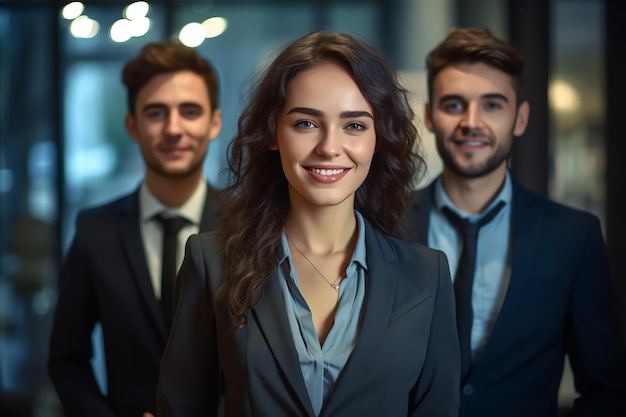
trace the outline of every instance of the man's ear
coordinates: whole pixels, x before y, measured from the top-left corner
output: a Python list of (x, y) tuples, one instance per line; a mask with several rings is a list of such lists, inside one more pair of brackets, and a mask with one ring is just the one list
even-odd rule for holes
[(127, 113), (125, 117), (125, 127), (128, 134), (134, 141), (138, 141), (138, 137), (135, 118), (131, 113)]
[(431, 111), (430, 102), (426, 102), (424, 106), (424, 118), (425, 124), (429, 131), (433, 133), (433, 125), (431, 115)]
[(221, 109), (215, 109), (211, 116), (211, 126), (209, 134), (209, 141), (213, 141), (218, 137), (223, 125), (223, 120), (222, 113)]
[(519, 106), (517, 112), (516, 120), (513, 133), (515, 137), (522, 136), (526, 129), (528, 124), (529, 116), (529, 105), (528, 101), (523, 101)]

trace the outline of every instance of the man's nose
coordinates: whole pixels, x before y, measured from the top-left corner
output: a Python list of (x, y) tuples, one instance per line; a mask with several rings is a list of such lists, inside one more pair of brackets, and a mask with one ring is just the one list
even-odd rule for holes
[(471, 129), (479, 127), (482, 121), (482, 120), (478, 105), (472, 103), (467, 106), (466, 110), (463, 115), (461, 122), (461, 127)]

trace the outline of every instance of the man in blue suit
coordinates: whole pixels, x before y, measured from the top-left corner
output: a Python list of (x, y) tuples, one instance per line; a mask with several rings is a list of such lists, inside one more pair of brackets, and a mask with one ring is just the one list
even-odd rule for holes
[[(217, 138), (223, 123), (219, 103), (217, 71), (193, 49), (174, 42), (147, 44), (137, 56), (124, 67), (122, 79), (127, 89), (129, 109), (125, 121), (128, 134), (139, 146), (145, 165), (145, 175), (140, 186), (133, 192), (105, 205), (82, 211), (77, 218), (75, 237), (64, 261), (59, 280), (59, 293), (52, 331), (48, 368), (67, 417), (100, 416), (104, 417), (141, 416), (143, 412), (155, 412), (159, 367), (170, 329), (169, 315), (172, 309), (165, 295), (174, 291), (170, 281), (162, 281), (162, 265), (175, 276), (176, 257), (182, 262), (185, 241), (190, 234), (213, 230), (217, 223), (218, 209), (215, 193), (204, 178), (203, 166), (210, 142)], [(92, 353), (91, 332), (98, 321), (102, 327), (107, 377), (106, 395), (100, 392), (90, 365)], [(169, 240), (162, 239), (168, 221), (162, 218), (178, 218), (181, 229)], [(170, 247), (170, 242), (173, 261), (168, 264), (162, 264), (163, 247)]]
[(486, 29), (454, 29), (427, 57), (429, 99), (425, 109), (426, 127), (435, 134), (437, 147), (444, 164), (443, 174), (417, 194), (408, 216), (414, 234), (421, 241), (446, 253), (454, 280), (457, 305), (457, 323), (462, 354), (461, 417), (558, 417), (558, 393), (566, 354), (570, 360), (579, 396), (572, 405), (571, 416), (625, 416), (624, 399), (626, 395), (623, 369), (617, 358), (616, 324), (609, 307), (609, 285), (606, 250), (598, 218), (590, 214), (562, 206), (524, 189), (512, 178), (507, 166), (514, 139), (524, 133), (529, 117), (529, 103), (521, 98), (525, 60), (510, 45), (495, 37)]

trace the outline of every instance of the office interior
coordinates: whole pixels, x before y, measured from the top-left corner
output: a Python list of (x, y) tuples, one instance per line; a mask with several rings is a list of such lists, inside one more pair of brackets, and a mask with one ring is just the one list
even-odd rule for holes
[[(217, 187), (222, 186), (226, 147), (233, 136), (249, 78), (286, 42), (320, 28), (357, 34), (374, 44), (389, 58), (412, 93), (420, 124), (426, 95), (424, 56), (455, 26), (485, 26), (517, 47), (528, 61), (526, 94), (531, 104), (530, 128), (516, 142), (510, 168), (515, 178), (524, 185), (561, 203), (590, 211), (599, 216), (608, 246), (616, 309), (624, 322), (626, 266), (617, 264), (625, 250), (626, 222), (620, 217), (626, 210), (623, 200), (625, 172), (622, 121), (626, 86), (623, 47), (626, 39), (615, 0), (225, 0), (156, 0), (145, 2), (110, 0), (83, 1), (79, 14), (65, 13), (69, 0), (0, 0), (0, 398), (10, 400), (23, 416), (63, 416), (62, 411), (45, 370), (49, 332), (56, 300), (56, 280), (59, 266), (73, 234), (75, 216), (80, 209), (102, 203), (137, 187), (144, 170), (138, 150), (125, 131), (126, 96), (120, 78), (121, 67), (146, 43), (187, 36), (187, 40), (216, 65), (220, 74), (224, 128), (218, 139), (212, 143), (205, 166), (206, 178)], [(428, 171), (417, 187), (424, 185), (441, 171), (432, 136), (421, 126)], [(125, 36), (112, 31), (124, 19), (131, 3), (141, 11), (144, 27)], [(577, 395), (566, 369), (561, 394), (564, 402)], [(97, 342), (93, 362), (103, 385), (102, 352)], [(219, 23), (219, 30), (210, 31), (208, 22)], [(191, 36), (201, 28), (205, 30), (200, 38)]]

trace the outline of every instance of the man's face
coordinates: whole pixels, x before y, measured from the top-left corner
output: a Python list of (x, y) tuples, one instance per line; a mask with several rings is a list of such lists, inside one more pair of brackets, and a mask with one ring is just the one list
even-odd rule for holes
[(432, 102), (426, 105), (426, 126), (435, 134), (438, 152), (443, 160), (445, 167), (459, 176), (467, 178), (476, 178), (486, 176), (494, 171), (505, 172), (514, 137), (522, 135), (526, 127), (529, 109), (526, 101), (518, 107), (516, 103), (516, 94), (509, 75), (491, 66), (481, 63), (465, 63), (444, 68), (434, 79), (432, 87)]
[(147, 174), (163, 177), (181, 177), (202, 175), (202, 167), (208, 148), (209, 142), (218, 137), (222, 124), (221, 110), (211, 109), (210, 105), (208, 89), (202, 77), (191, 71), (180, 71), (155, 76), (140, 90), (134, 106), (134, 115), (128, 114), (126, 118), (126, 127), (130, 137), (138, 143), (146, 164)]

